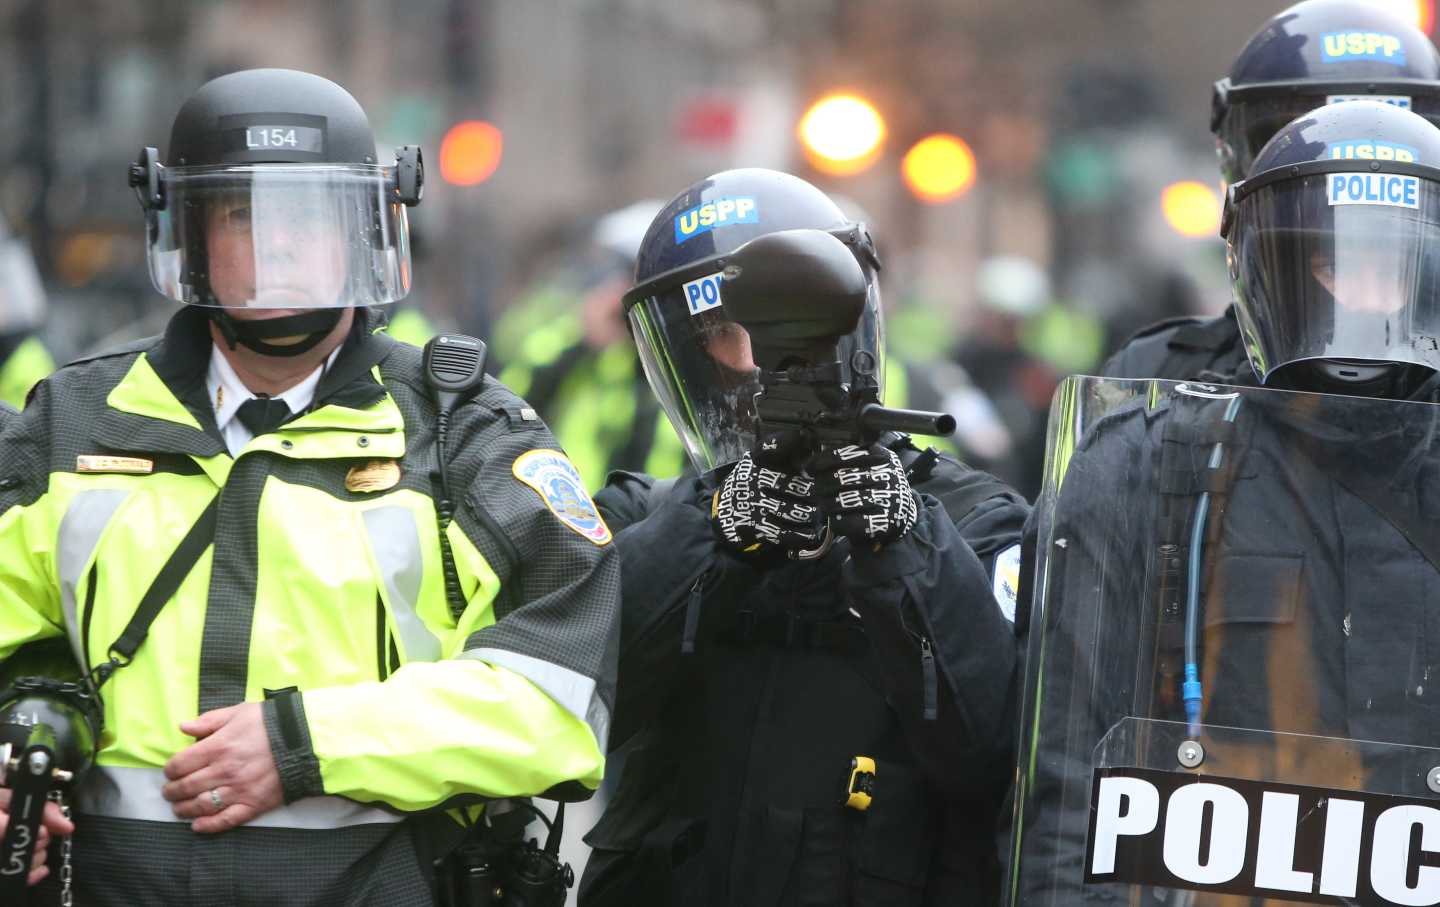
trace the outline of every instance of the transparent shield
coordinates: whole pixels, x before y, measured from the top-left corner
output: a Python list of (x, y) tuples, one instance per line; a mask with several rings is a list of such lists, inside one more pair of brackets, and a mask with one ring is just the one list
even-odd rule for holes
[(1440, 605), (1440, 531), (1429, 516), (1440, 489), (1440, 406), (1169, 382), (1071, 378), (1060, 387), (1052, 413), (1046, 481), (1036, 509), (1039, 529), (1007, 903), (1014, 905), (1440, 904), (1440, 685)]

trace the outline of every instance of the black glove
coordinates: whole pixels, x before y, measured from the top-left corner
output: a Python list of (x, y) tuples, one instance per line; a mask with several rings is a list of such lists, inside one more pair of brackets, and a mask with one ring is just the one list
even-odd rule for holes
[(917, 504), (904, 468), (895, 452), (877, 444), (866, 447), (852, 445), (824, 450), (811, 462), (811, 470), (816, 477), (817, 495), (821, 508), (830, 518), (831, 529), (837, 534), (848, 537), (858, 546), (865, 545), (877, 546), (903, 538), (914, 527), (917, 517)]
[(815, 548), (823, 529), (823, 513), (813, 496), (815, 483), (801, 475), (795, 463), (806, 447), (803, 437), (794, 433), (777, 433), (761, 438), (753, 449), (738, 461), (714, 496), (712, 506), (712, 526), (720, 543), (734, 552), (751, 557), (768, 557), (788, 551)]

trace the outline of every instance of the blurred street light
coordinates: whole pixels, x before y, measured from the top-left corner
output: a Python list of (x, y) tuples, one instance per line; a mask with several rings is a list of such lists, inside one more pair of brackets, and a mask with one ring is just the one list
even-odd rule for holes
[(1432, 32), (1435, 21), (1435, 0), (1370, 0), (1375, 4), (1388, 10), (1428, 34)]
[(503, 148), (503, 134), (499, 128), (488, 122), (472, 120), (457, 123), (448, 130), (442, 140), (439, 155), (440, 175), (445, 182), (462, 186), (478, 185), (488, 179), (500, 165)]
[(797, 131), (808, 160), (815, 169), (830, 175), (853, 175), (866, 169), (878, 159), (886, 134), (885, 123), (874, 105), (859, 96), (847, 94), (830, 94), (815, 102), (801, 118)]
[(950, 201), (965, 193), (974, 184), (976, 169), (974, 154), (964, 140), (954, 135), (939, 133), (922, 138), (905, 154), (901, 166), (902, 176), (908, 188), (921, 201), (934, 204)]
[(1196, 181), (1179, 181), (1166, 186), (1161, 192), (1161, 207), (1166, 223), (1180, 235), (1188, 237), (1213, 237), (1218, 235), (1221, 216), (1221, 203), (1218, 195), (1209, 185)]

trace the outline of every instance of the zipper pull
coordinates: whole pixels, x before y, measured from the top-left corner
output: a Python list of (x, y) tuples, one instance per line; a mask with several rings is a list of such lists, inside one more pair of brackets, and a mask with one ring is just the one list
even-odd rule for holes
[(701, 574), (690, 590), (687, 603), (681, 646), (681, 653), (685, 655), (693, 654), (695, 650), (695, 642), (700, 614), (705, 574)]
[(938, 686), (934, 656), (932, 646), (928, 637), (921, 636), (920, 640), (921, 648), (921, 663), (924, 687), (923, 692), (924, 705), (923, 718), (927, 721), (934, 721), (938, 719)]

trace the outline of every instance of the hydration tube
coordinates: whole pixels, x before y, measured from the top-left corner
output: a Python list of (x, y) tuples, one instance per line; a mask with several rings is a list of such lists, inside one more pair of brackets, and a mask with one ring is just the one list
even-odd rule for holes
[[(1203, 547), (1211, 493), (1207, 489), (1201, 495), (1197, 505), (1192, 529), (1188, 570), (1184, 648), (1184, 679), (1182, 693), (1188, 731), (1191, 737), (1198, 736), (1203, 695), (1198, 666), (1198, 631), (1200, 604), (1200, 581)], [(1212, 472), (1218, 468), (1222, 460), (1223, 442), (1217, 441), (1213, 447), (1206, 467)], [(1223, 417), (1225, 422), (1234, 423), (1241, 399), (1237, 393), (1231, 396)]]

